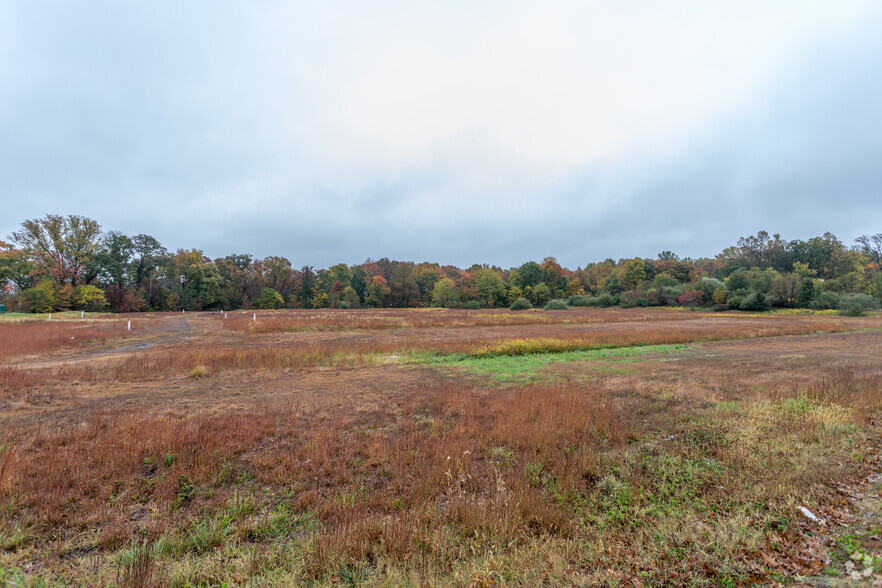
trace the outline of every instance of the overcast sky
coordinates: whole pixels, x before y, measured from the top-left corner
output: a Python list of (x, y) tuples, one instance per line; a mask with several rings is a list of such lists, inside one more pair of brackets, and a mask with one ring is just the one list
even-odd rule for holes
[(233, 1), (0, 0), (0, 240), (26, 220), (50, 213), (87, 215), (109, 230), (152, 234), (168, 248), (201, 248), (212, 258), (232, 253), (287, 256), (296, 266), (360, 262), (368, 257), (458, 264), (491, 263), (507, 267), (551, 255), (570, 268), (608, 257), (652, 257), (665, 248), (692, 257), (709, 256), (760, 228), (801, 240), (830, 230), (849, 245), (857, 235), (882, 232), (882, 6), (872, 0), (663, 2), (391, 1), (353, 2)]

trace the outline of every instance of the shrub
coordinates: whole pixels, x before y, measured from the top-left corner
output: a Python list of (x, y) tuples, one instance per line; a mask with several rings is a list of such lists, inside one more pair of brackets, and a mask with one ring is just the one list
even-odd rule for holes
[(705, 299), (710, 299), (718, 288), (725, 290), (725, 284), (719, 280), (714, 278), (704, 277), (695, 284), (695, 289), (703, 292)]
[(568, 306), (566, 301), (562, 299), (552, 299), (544, 306), (544, 310), (548, 311), (561, 310), (568, 310)]
[(830, 292), (822, 292), (817, 296), (812, 305), (813, 308), (822, 310), (827, 309), (835, 309), (839, 307), (839, 297), (836, 293)]
[(879, 302), (875, 297), (865, 294), (851, 293), (849, 294), (844, 294), (839, 297), (839, 313), (845, 316), (863, 316), (867, 311), (879, 309)]
[(104, 297), (111, 311), (125, 313), (142, 311), (146, 306), (146, 300), (139, 295), (129, 291), (122, 289), (115, 285), (107, 287)]
[(677, 303), (678, 298), (686, 292), (682, 287), (670, 287), (666, 286), (661, 289), (660, 293), (661, 297), (665, 304), (673, 305), (673, 304)]
[(714, 313), (715, 312), (721, 312), (728, 311), (730, 308), (728, 304), (715, 304), (713, 308)]
[(569, 297), (567, 302), (569, 306), (589, 306), (590, 297), (586, 295), (576, 295)]
[(520, 297), (510, 306), (510, 310), (515, 311), (530, 309), (532, 308), (532, 304), (524, 297)]
[(594, 306), (604, 308), (616, 305), (618, 301), (617, 297), (606, 291), (602, 291), (599, 295), (588, 299), (586, 305), (589, 306)]
[(760, 312), (770, 310), (771, 306), (771, 302), (768, 297), (761, 292), (753, 292), (744, 298), (740, 305), (740, 310), (758, 311)]
[(481, 303), (477, 300), (471, 300), (466, 303), (465, 307), (468, 309), (473, 310), (477, 310), (481, 308)]
[(25, 305), (31, 312), (40, 313), (47, 313), (56, 310), (56, 292), (52, 283), (46, 280), (40, 282), (37, 286), (22, 292), (21, 296), (25, 301)]
[(706, 295), (700, 290), (692, 290), (681, 295), (677, 300), (679, 304), (686, 306), (693, 307), (701, 305), (704, 301)]
[(634, 290), (623, 293), (620, 297), (620, 303), (623, 308), (645, 307), (649, 305), (649, 301), (645, 295), (637, 290)]
[(739, 309), (741, 304), (750, 292), (742, 287), (738, 289), (731, 289), (727, 291), (725, 303), (732, 309)]
[(77, 308), (82, 310), (91, 311), (99, 311), (108, 305), (103, 291), (98, 287), (90, 285), (84, 285), (79, 290), (79, 295), (77, 299)]

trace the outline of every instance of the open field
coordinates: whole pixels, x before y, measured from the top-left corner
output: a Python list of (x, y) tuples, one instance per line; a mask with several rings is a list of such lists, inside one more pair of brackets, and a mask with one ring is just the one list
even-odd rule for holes
[(184, 314), (72, 316), (56, 321), (0, 318), (0, 585), (262, 585), (591, 586), (795, 584), (836, 585), (855, 573), (882, 579), (882, 522), (878, 517), (882, 484), (882, 314), (853, 318), (827, 314), (752, 314), (588, 308), (557, 312), (414, 310), (342, 311), (272, 311)]

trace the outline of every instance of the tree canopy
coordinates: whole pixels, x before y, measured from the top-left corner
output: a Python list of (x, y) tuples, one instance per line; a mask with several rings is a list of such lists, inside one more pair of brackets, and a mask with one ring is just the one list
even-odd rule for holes
[(127, 312), (145, 310), (265, 308), (374, 308), (423, 306), (485, 308), (509, 307), (518, 300), (539, 308), (554, 300), (570, 300), (570, 304), (604, 306), (619, 304), (626, 306), (682, 305), (757, 311), (773, 307), (853, 308), (858, 295), (882, 301), (882, 233), (858, 237), (850, 248), (831, 233), (791, 242), (764, 231), (742, 238), (713, 258), (689, 259), (665, 250), (654, 259), (637, 258), (591, 262), (571, 271), (551, 257), (507, 269), (477, 263), (467, 269), (383, 258), (354, 265), (340, 263), (323, 270), (304, 263), (298, 271), (289, 258), (277, 255), (259, 259), (240, 253), (211, 260), (198, 249), (167, 250), (157, 239), (147, 234), (127, 235), (117, 231), (102, 232), (98, 222), (80, 215), (50, 215), (26, 221), (0, 247), (0, 297), (24, 310), (50, 311), (70, 308)]

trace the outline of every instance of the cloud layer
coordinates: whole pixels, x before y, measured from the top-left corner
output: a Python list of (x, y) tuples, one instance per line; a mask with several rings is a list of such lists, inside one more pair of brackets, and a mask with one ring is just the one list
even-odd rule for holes
[(92, 3), (0, 0), (0, 191), (3, 195), (0, 236), (7, 236), (23, 220), (50, 212), (87, 214), (109, 229), (153, 234), (169, 247), (199, 247), (212, 257), (234, 252), (287, 255), (295, 264), (327, 265), (381, 256), (467, 265), (478, 261), (508, 265), (553, 254), (568, 267), (607, 257), (650, 256), (665, 248), (687, 255), (712, 255), (741, 236), (763, 228), (803, 239), (830, 229), (844, 239), (882, 230), (878, 201), (882, 182), (882, 43), (877, 38), (882, 12), (867, 1), (805, 3), (657, 3), (528, 2), (453, 2), (431, 7), (406, 2), (342, 3), (320, 7), (283, 2), (213, 2), (210, 9), (168, 2), (131, 5)]

